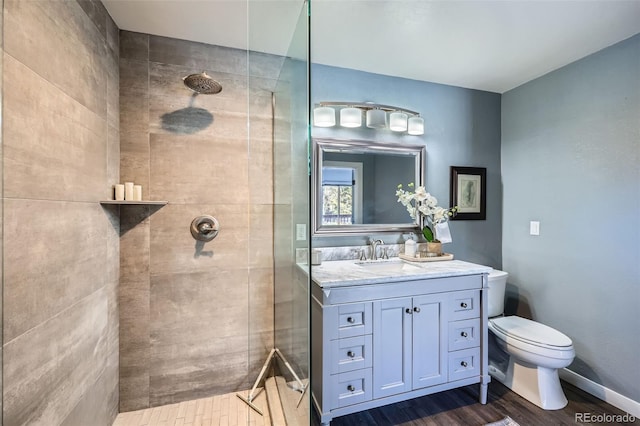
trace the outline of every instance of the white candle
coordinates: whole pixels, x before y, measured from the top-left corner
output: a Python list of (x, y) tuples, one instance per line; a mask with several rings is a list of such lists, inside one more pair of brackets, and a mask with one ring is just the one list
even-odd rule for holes
[(142, 201), (142, 186), (140, 185), (134, 185), (133, 190), (134, 195), (133, 196), (133, 200), (136, 201)]
[(123, 201), (125, 198), (125, 186), (122, 184), (117, 184), (116, 183), (115, 188), (114, 200), (119, 201)]
[(125, 197), (124, 199), (128, 201), (133, 201), (134, 199), (134, 183), (132, 182), (126, 182), (124, 183), (125, 191)]

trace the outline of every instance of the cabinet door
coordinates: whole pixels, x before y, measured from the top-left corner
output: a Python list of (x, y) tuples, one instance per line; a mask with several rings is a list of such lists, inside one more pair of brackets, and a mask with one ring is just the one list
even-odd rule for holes
[(433, 294), (413, 298), (413, 354), (412, 375), (413, 389), (436, 385), (447, 381), (447, 366), (448, 342), (446, 328), (448, 323), (446, 318), (448, 310), (446, 309), (447, 295), (437, 294)]
[(373, 303), (373, 345), (374, 349), (373, 364), (373, 398), (379, 398), (404, 392), (411, 390), (411, 360), (412, 302), (411, 298), (381, 300)]

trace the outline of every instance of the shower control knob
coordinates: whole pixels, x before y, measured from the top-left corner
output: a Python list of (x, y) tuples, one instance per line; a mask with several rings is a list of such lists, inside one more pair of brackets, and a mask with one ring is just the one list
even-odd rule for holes
[(352, 385), (348, 385), (347, 388), (347, 390), (351, 392), (355, 391), (355, 387)]
[(461, 304), (460, 302), (460, 306), (463, 308), (467, 308), (467, 306), (468, 306), (466, 302), (462, 302)]
[(347, 320), (347, 322), (352, 324), (355, 323), (355, 319), (352, 317), (348, 317)]
[(351, 358), (354, 358), (355, 357), (355, 353), (352, 351), (348, 351), (347, 356)]
[(204, 215), (194, 218), (190, 226), (190, 231), (194, 239), (198, 241), (207, 242), (213, 240), (218, 234), (220, 230), (220, 225), (216, 218), (212, 216), (207, 215)]
[(463, 361), (459, 364), (463, 367), (467, 367), (467, 365), (468, 365), (466, 361)]

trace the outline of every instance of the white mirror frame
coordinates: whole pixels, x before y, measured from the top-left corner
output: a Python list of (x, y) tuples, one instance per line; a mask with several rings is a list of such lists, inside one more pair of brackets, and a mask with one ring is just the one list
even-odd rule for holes
[(417, 221), (404, 223), (374, 224), (330, 225), (322, 225), (322, 188), (322, 175), (323, 155), (325, 151), (353, 151), (357, 153), (365, 152), (376, 153), (384, 153), (414, 155), (416, 172), (414, 182), (416, 186), (424, 185), (423, 179), (425, 175), (426, 161), (426, 147), (422, 145), (413, 145), (401, 143), (384, 143), (369, 141), (313, 138), (312, 185), (312, 215), (311, 219), (313, 232), (313, 236), (343, 236), (366, 235), (384, 233), (402, 233), (415, 232), (418, 225)]

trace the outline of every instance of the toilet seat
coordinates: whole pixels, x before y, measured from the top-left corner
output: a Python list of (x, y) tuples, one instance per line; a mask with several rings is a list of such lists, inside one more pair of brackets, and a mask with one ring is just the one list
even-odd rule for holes
[(505, 337), (536, 347), (558, 351), (573, 351), (572, 342), (570, 338), (562, 333), (550, 327), (540, 323), (517, 316), (509, 316), (491, 319), (490, 324), (493, 331), (503, 335)]

